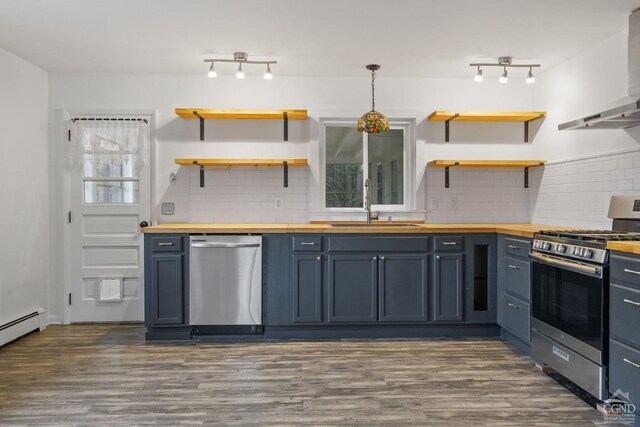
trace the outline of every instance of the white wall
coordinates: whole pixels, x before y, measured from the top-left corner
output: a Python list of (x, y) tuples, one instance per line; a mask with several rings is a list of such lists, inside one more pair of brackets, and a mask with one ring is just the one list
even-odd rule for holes
[(19, 58), (6, 50), (0, 49), (0, 158), (3, 162), (0, 168), (0, 198), (2, 205), (0, 212), (0, 234), (3, 240), (3, 247), (0, 258), (0, 325), (34, 311), (37, 307), (48, 308), (49, 260), (49, 222), (48, 77), (45, 71)]
[[(288, 77), (275, 75), (273, 81), (267, 81), (255, 76), (240, 81), (230, 76), (208, 79), (203, 69), (203, 75), (160, 75), (52, 73), (50, 77), (50, 105), (52, 110), (61, 109), (88, 110), (157, 109), (157, 131), (155, 187), (155, 202), (170, 201), (176, 202), (176, 214), (171, 217), (160, 217), (159, 222), (179, 222), (188, 220), (190, 171), (173, 163), (175, 157), (274, 157), (309, 158), (309, 210), (314, 211), (321, 209), (323, 200), (319, 192), (319, 165), (318, 120), (322, 117), (358, 117), (370, 107), (370, 81), (368, 75), (361, 78), (319, 77)], [(389, 117), (415, 119), (417, 124), (415, 195), (418, 209), (424, 209), (425, 188), (424, 183), (425, 165), (430, 159), (455, 158), (513, 158), (531, 158), (532, 145), (522, 143), (522, 124), (478, 124), (474, 126), (462, 123), (452, 125), (452, 143), (444, 144), (444, 124), (425, 121), (426, 115), (435, 109), (488, 110), (530, 109), (531, 87), (516, 79), (504, 86), (494, 81), (487, 81), (479, 86), (470, 79), (449, 79), (385, 78), (382, 70), (376, 82), (376, 106)], [(236, 121), (206, 121), (206, 142), (198, 141), (198, 125), (196, 121), (180, 119), (174, 113), (175, 107), (224, 108), (307, 108), (311, 118), (306, 122), (290, 122), (289, 142), (282, 142), (282, 122)], [(170, 183), (169, 174), (177, 172), (177, 182)]]

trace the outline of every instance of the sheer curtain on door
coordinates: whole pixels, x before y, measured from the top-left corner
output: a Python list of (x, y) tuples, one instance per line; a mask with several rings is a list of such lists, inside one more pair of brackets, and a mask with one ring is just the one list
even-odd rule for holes
[(68, 157), (70, 167), (82, 172), (84, 184), (84, 203), (139, 203), (139, 178), (141, 169), (145, 167), (144, 161), (149, 138), (149, 125), (146, 119), (134, 117), (118, 117), (82, 118), (73, 120), (72, 131), (73, 136)]

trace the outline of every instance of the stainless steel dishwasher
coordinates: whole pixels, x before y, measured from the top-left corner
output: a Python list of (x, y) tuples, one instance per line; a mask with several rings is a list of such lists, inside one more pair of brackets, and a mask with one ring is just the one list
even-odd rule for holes
[(190, 236), (190, 271), (189, 310), (190, 325), (262, 325), (262, 237), (242, 235), (206, 236)]

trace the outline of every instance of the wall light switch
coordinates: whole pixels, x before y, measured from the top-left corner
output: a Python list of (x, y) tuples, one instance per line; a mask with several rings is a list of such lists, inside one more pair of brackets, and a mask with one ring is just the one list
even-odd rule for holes
[(430, 210), (434, 210), (438, 209), (438, 198), (433, 197), (435, 198), (429, 198), (429, 208)]
[(450, 209), (454, 209), (452, 210), (458, 209), (458, 201), (456, 197), (450, 199)]
[(161, 214), (164, 215), (173, 215), (175, 211), (175, 206), (173, 202), (165, 202), (161, 204)]
[(275, 198), (275, 209), (282, 210), (283, 208), (283, 199), (281, 198)]

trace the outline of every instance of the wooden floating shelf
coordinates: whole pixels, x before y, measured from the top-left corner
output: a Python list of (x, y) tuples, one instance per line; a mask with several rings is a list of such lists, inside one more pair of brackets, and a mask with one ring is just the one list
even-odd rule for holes
[(449, 171), (451, 167), (474, 168), (524, 168), (524, 188), (529, 188), (529, 168), (531, 167), (542, 166), (546, 164), (546, 160), (433, 160), (426, 165), (429, 167), (445, 168), (445, 189), (450, 187)]
[(267, 110), (221, 109), (208, 109), (186, 108), (176, 108), (175, 113), (182, 118), (189, 119), (198, 119), (201, 117), (204, 119), (232, 120), (282, 120), (285, 111), (289, 120), (308, 120), (307, 110), (292, 109), (278, 110)]
[(438, 110), (431, 113), (427, 118), (430, 121), (438, 121), (445, 122), (445, 142), (449, 142), (450, 138), (450, 121), (473, 122), (524, 122), (524, 142), (529, 142), (529, 122), (546, 117), (546, 112), (521, 111), (517, 112), (513, 111), (500, 112), (482, 111), (454, 112), (456, 111), (442, 111)]
[(307, 159), (230, 159), (208, 158), (201, 158), (197, 159), (184, 158), (182, 159), (175, 159), (175, 163), (179, 165), (192, 166), (254, 166), (282, 166), (283, 162), (287, 162), (288, 166), (294, 167), (307, 166), (308, 162)]
[(200, 187), (204, 187), (204, 166), (224, 166), (228, 167), (237, 166), (251, 166), (260, 167), (258, 166), (269, 167), (274, 166), (283, 167), (284, 179), (284, 187), (288, 187), (288, 167), (301, 167), (309, 165), (307, 159), (231, 159), (209, 158), (180, 158), (175, 160), (176, 164), (184, 166), (196, 166), (200, 167)]
[(308, 120), (307, 110), (298, 110), (294, 109), (284, 110), (243, 110), (239, 109), (235, 110), (213, 109), (181, 108), (176, 108), (175, 113), (180, 117), (186, 119), (199, 119), (200, 123), (200, 140), (204, 141), (204, 120), (283, 120), (284, 126), (284, 141), (288, 141), (288, 120)]

